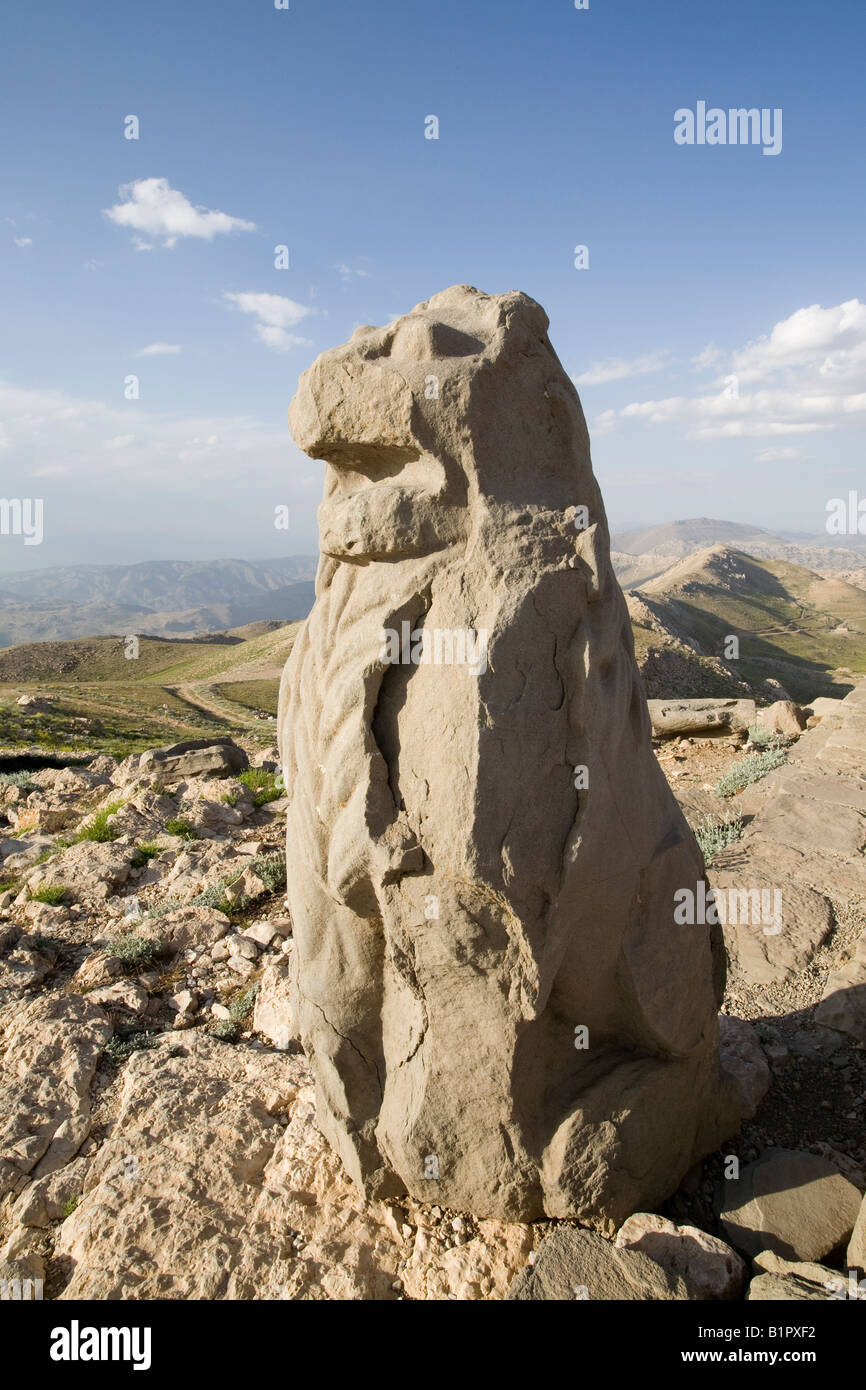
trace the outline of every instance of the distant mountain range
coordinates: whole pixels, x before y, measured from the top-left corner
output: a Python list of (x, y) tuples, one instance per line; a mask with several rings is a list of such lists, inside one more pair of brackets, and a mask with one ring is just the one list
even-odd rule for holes
[(678, 559), (715, 545), (726, 545), (758, 558), (780, 560), (821, 572), (855, 571), (866, 566), (866, 537), (846, 537), (844, 547), (836, 543), (838, 538), (822, 533), (773, 532), (746, 524), (709, 518), (692, 518), (646, 528), (614, 533), (611, 539), (617, 573), (624, 588), (631, 587), (661, 573)]
[(0, 574), (0, 648), (19, 643), (132, 633), (181, 638), (227, 629), (266, 619), (288, 621), (304, 618), (312, 607), (317, 556), (290, 556), (285, 558), (254, 561), (237, 560), (145, 562), (133, 565), (89, 565), (54, 567), (25, 573)]

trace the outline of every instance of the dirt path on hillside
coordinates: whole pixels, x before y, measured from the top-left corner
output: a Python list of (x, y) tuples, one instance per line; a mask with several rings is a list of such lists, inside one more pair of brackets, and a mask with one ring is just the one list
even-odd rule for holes
[[(219, 722), (261, 733), (266, 733), (275, 738), (276, 734), (275, 721), (259, 718), (240, 705), (224, 699), (216, 694), (210, 682), (192, 682), (164, 688), (189, 705)], [(234, 683), (234, 678), (231, 682), (220, 680), (214, 684), (225, 684)]]

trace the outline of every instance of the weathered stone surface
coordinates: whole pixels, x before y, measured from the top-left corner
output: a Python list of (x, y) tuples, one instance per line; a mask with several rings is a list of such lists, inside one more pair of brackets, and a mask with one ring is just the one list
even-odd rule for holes
[(819, 720), (838, 713), (842, 704), (842, 700), (828, 697), (815, 697), (803, 711), (807, 716)]
[(289, 991), (289, 962), (287, 956), (282, 956), (266, 968), (261, 979), (261, 988), (256, 998), (253, 1019), (253, 1029), (271, 1040), (278, 1049), (285, 1050), (294, 1036)]
[[(829, 935), (834, 925), (833, 909), (825, 896), (797, 874), (808, 873), (815, 879), (804, 856), (781, 845), (766, 842), (755, 832), (716, 855), (706, 874), (726, 912), (724, 938), (729, 951), (739, 970), (754, 984), (771, 984), (781, 982), (803, 967)], [(780, 905), (780, 921), (774, 919), (773, 908)]]
[(798, 737), (806, 725), (806, 715), (797, 704), (789, 700), (779, 700), (757, 712), (756, 723), (759, 728), (788, 737)]
[(126, 883), (135, 860), (135, 846), (108, 842), (81, 841), (67, 848), (31, 873), (27, 881), (31, 890), (43, 884), (66, 886), (70, 900), (80, 902), (105, 900)]
[(650, 1213), (637, 1213), (628, 1218), (616, 1236), (616, 1248), (638, 1250), (659, 1264), (671, 1275), (682, 1280), (693, 1300), (731, 1300), (740, 1296), (747, 1278), (747, 1267), (744, 1261), (730, 1246), (701, 1230), (690, 1226), (679, 1226), (663, 1217)]
[(658, 1262), (642, 1250), (630, 1247), (618, 1248), (594, 1232), (560, 1226), (543, 1239), (535, 1254), (533, 1262), (516, 1277), (508, 1292), (508, 1301), (561, 1301), (565, 1300), (598, 1301), (688, 1300), (691, 1296), (685, 1282), (670, 1267)]
[(671, 700), (651, 699), (647, 701), (653, 734), (660, 737), (696, 734), (722, 734), (745, 733), (756, 721), (756, 705), (753, 699), (714, 699), (692, 698)]
[(158, 772), (167, 783), (191, 777), (215, 776), (220, 777), (232, 776), (249, 768), (247, 753), (230, 739), (206, 739), (190, 740), (160, 749), (149, 750), (141, 755), (137, 769), (137, 774)]
[(65, 1165), (76, 1153), (90, 1131), (90, 1088), (98, 1058), (112, 1032), (103, 1010), (80, 996), (70, 994), (59, 998), (37, 999), (18, 1012), (2, 1036), (3, 1054), (0, 1069), (0, 1194), (16, 1189), (27, 1174), (41, 1177)]
[[(361, 328), (347, 345), (323, 354), (302, 378), (289, 420), (301, 449), (329, 463), (319, 518), (322, 555), (315, 606), (296, 642), (282, 683), (279, 724), (288, 806), (288, 898), (293, 924), (292, 1015), (316, 1073), (320, 1123), (354, 1179), (375, 1195), (411, 1194), (481, 1216), (516, 1219), (569, 1214), (614, 1233), (631, 1210), (663, 1200), (696, 1157), (736, 1126), (734, 1087), (719, 1082), (715, 1019), (724, 970), (718, 930), (674, 923), (673, 893), (702, 879), (702, 858), (651, 752), (649, 720), (636, 669), (627, 611), (610, 564), (608, 534), (578, 397), (548, 342), (544, 310), (521, 293), (490, 297), (458, 285), (382, 329)], [(426, 657), (416, 664), (399, 641), (423, 623)], [(580, 1028), (588, 1029), (588, 1048), (574, 1046)]]
[(759, 1253), (753, 1261), (755, 1276), (750, 1283), (747, 1295), (748, 1301), (814, 1301), (847, 1296), (847, 1280), (838, 1271), (817, 1263), (802, 1261), (788, 1261), (768, 1250)]
[(866, 1042), (866, 934), (859, 941), (853, 954), (830, 972), (821, 1000), (815, 1010), (813, 1017), (814, 1022), (847, 1034), (862, 1042)]
[(763, 838), (806, 851), (821, 850), (844, 856), (860, 855), (866, 843), (866, 817), (857, 810), (838, 804), (833, 807), (832, 815), (828, 815), (827, 803), (805, 797), (799, 787), (790, 792), (779, 791), (761, 812), (760, 834)]
[(60, 1227), (56, 1253), (72, 1273), (60, 1299), (246, 1299), (255, 1300), (396, 1299), (404, 1288), (411, 1298), (501, 1299), (533, 1245), (531, 1227), (478, 1222), (458, 1248), (445, 1249), (437, 1223), (410, 1213), (404, 1236), (389, 1207), (364, 1201), (317, 1129), (310, 1073), (303, 1056), (228, 1046), (199, 1032), (166, 1033), (152, 1050), (136, 1053), (123, 1068), (117, 1121), (86, 1169), (77, 1206)]
[(734, 1078), (740, 1091), (742, 1119), (752, 1119), (771, 1084), (772, 1074), (756, 1031), (753, 1026), (744, 1020), (720, 1013), (719, 1020), (719, 1042), (723, 1069)]
[(726, 1236), (735, 1247), (752, 1257), (767, 1249), (787, 1260), (819, 1261), (845, 1243), (851, 1236), (861, 1203), (861, 1192), (826, 1160), (808, 1152), (771, 1149), (743, 1169), (738, 1179), (726, 1182), (720, 1221)]
[(863, 1270), (866, 1274), (866, 1198), (861, 1205), (851, 1238), (847, 1247), (846, 1260), (848, 1267)]

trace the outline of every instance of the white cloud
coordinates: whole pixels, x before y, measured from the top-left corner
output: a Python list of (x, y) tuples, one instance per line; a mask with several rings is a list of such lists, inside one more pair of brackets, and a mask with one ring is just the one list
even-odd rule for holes
[(139, 351), (138, 356), (146, 357), (148, 356), (171, 355), (179, 354), (182, 350), (182, 346), (171, 344), (158, 342), (148, 345)]
[(345, 263), (337, 263), (331, 268), (341, 275), (341, 277), (345, 282), (353, 278), (370, 278), (370, 272), (363, 269), (354, 269)]
[(15, 237), (13, 239), (16, 246), (20, 248), (30, 247), (33, 243), (31, 237)]
[(714, 344), (710, 343), (698, 354), (690, 359), (697, 371), (704, 370), (720, 361), (723, 356), (722, 350)]
[(225, 292), (224, 298), (238, 308), (241, 312), (251, 314), (257, 319), (255, 330), (258, 338), (272, 350), (284, 352), (295, 346), (309, 343), (308, 339), (292, 334), (288, 330), (313, 313), (312, 309), (283, 296), (267, 293), (245, 292)]
[(852, 352), (863, 362), (863, 350), (866, 343), (866, 306), (857, 299), (853, 299), (825, 310), (819, 304), (803, 308), (776, 324), (768, 335), (762, 337), (732, 355), (731, 368), (744, 382), (757, 381), (783, 369), (817, 365), (818, 358), (828, 354), (827, 363), (844, 368)]
[(782, 446), (780, 447), (770, 447), (763, 450), (754, 456), (754, 461), (760, 463), (766, 463), (780, 461), (794, 461), (803, 459), (805, 455), (799, 446)]
[[(127, 227), (148, 237), (161, 238), (165, 247), (173, 247), (179, 238), (190, 237), (210, 241), (217, 235), (240, 231), (255, 231), (255, 224), (222, 212), (194, 206), (179, 190), (173, 189), (165, 178), (148, 178), (122, 186), (119, 190), (120, 203), (103, 211), (116, 225)], [(137, 250), (152, 249), (153, 244), (139, 237), (133, 240)]]
[[(277, 433), (265, 429), (257, 421), (241, 416), (182, 417), (146, 411), (132, 402), (71, 398), (61, 391), (21, 388), (0, 379), (0, 411), (9, 445), (27, 476), (66, 479), (77, 487), (91, 481), (96, 488), (105, 469), (104, 450), (117, 454), (113, 469), (128, 470), (133, 483), (145, 467), (149, 481), (166, 491), (204, 485), (210, 478), (236, 480), (238, 455), (283, 459), (289, 439), (288, 429)], [(208, 462), (206, 470), (178, 470), (178, 462), (189, 464)]]
[[(608, 432), (617, 420), (643, 420), (655, 425), (681, 425), (691, 439), (756, 438), (824, 432), (861, 422), (866, 412), (866, 306), (855, 299), (826, 310), (817, 305), (802, 309), (774, 326), (771, 332), (730, 355), (725, 374), (716, 379), (717, 392), (633, 402), (617, 413), (605, 412), (604, 427)], [(693, 361), (710, 364), (708, 348)]]
[(573, 379), (579, 385), (598, 385), (655, 372), (666, 366), (666, 354), (654, 352), (632, 359), (617, 358), (594, 363), (585, 371)]

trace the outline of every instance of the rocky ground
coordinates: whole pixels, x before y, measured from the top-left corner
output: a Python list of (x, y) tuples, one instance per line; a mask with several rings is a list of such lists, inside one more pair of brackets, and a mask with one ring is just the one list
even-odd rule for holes
[[(798, 725), (773, 738), (785, 759), (775, 771), (724, 801), (713, 790), (723, 776), (763, 750), (743, 743), (744, 736), (658, 740), (658, 758), (692, 823), (704, 828), (713, 886), (782, 884), (790, 917), (777, 937), (757, 929), (725, 928), (732, 964), (722, 1026), (725, 1054), (752, 1112), (739, 1135), (691, 1172), (661, 1213), (636, 1214), (612, 1242), (567, 1223), (504, 1224), (413, 1202), (365, 1203), (318, 1132), (310, 1070), (292, 1035), (285, 987), (293, 937), (284, 904), (283, 814), (275, 754), (212, 741), (0, 777), (0, 1093), (0, 1278), (42, 1278), (45, 1298), (244, 1299), (828, 1298), (852, 1266), (866, 1273), (864, 1086), (866, 1079), (866, 957), (864, 951), (866, 780), (854, 773), (866, 708), (857, 690), (800, 734)], [(731, 843), (720, 849), (710, 829), (726, 822)]]

